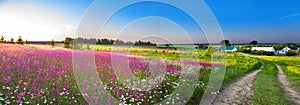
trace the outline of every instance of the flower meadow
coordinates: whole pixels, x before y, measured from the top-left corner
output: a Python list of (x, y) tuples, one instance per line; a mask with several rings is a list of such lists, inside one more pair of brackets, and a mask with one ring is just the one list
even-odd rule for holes
[[(218, 68), (218, 66), (210, 63), (185, 61), (172, 61), (164, 59), (158, 59), (143, 57), (130, 56), (107, 53), (107, 51), (100, 51), (94, 52), (74, 50), (54, 49), (30, 48), (26, 46), (20, 45), (0, 44), (0, 104), (62, 104), (117, 104), (121, 103), (126, 104), (153, 104), (157, 103), (170, 104), (182, 104), (199, 102), (207, 84), (210, 72), (212, 68)], [(89, 59), (85, 55), (94, 56), (93, 60)], [(73, 56), (76, 52), (76, 57)]]

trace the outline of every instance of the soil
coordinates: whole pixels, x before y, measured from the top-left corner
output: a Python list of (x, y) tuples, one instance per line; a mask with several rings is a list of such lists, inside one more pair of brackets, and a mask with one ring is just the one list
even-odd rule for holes
[(277, 76), (278, 81), (281, 85), (284, 90), (285, 94), (284, 95), (286, 99), (293, 102), (298, 105), (300, 105), (300, 93), (296, 91), (296, 90), (291, 87), (291, 84), (287, 78), (284, 74), (282, 68), (278, 65), (276, 63), (276, 66), (278, 70), (278, 78)]
[(252, 96), (254, 92), (253, 88), (255, 80), (257, 75), (264, 67), (264, 63), (261, 62), (263, 65), (257, 70), (241, 78), (235, 82), (231, 84), (227, 87), (220, 93), (218, 94), (216, 98), (212, 104), (213, 105), (239, 105), (250, 104), (254, 102), (251, 100), (251, 96)]

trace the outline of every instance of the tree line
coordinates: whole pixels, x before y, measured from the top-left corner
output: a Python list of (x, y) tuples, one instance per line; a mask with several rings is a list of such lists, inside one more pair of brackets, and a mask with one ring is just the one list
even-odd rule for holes
[(74, 47), (79, 46), (76, 44), (89, 44), (106, 45), (118, 45), (139, 46), (145, 46), (152, 47), (150, 46), (154, 47), (158, 45), (154, 43), (149, 42), (151, 41), (143, 42), (145, 41), (139, 41), (141, 40), (134, 42), (128, 41), (126, 42), (119, 39), (114, 40), (112, 39), (104, 38), (100, 39), (90, 38), (91, 39), (86, 38), (82, 38), (80, 37), (75, 39), (67, 37), (63, 43), (64, 43), (64, 47), (67, 48), (72, 48), (74, 45)]
[(2, 35), (0, 39), (0, 43), (7, 43), (16, 44), (14, 43), (19, 44), (27, 44), (28, 42), (26, 39), (25, 42), (23, 40), (21, 36), (20, 35), (16, 41), (15, 40), (12, 36), (10, 40), (5, 40), (4, 36)]

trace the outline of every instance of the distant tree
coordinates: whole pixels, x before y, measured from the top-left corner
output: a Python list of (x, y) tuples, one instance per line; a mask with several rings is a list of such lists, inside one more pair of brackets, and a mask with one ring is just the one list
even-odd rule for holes
[(14, 39), (15, 38), (11, 37), (11, 42), (9, 43), (14, 43)]
[(2, 34), (0, 41), (3, 42), (4, 42), (4, 36)]
[(300, 56), (300, 51), (299, 52), (298, 50), (297, 55)]
[(298, 54), (295, 52), (296, 51), (290, 50), (285, 54), (288, 56), (296, 56)]
[(208, 47), (205, 52), (205, 56), (211, 56), (212, 54), (212, 46), (208, 46)]
[(296, 44), (294, 43), (287, 43), (286, 46), (296, 46)]
[(228, 46), (230, 46), (230, 41), (228, 40), (223, 40), (219, 43), (221, 43), (221, 45)]
[(18, 44), (24, 44), (23, 40), (21, 36), (20, 35), (17, 41)]
[(257, 45), (259, 43), (255, 40), (249, 43), (252, 45)]
[(27, 38), (25, 41), (25, 44), (28, 44)]
[(164, 45), (167, 47), (170, 47), (170, 45), (168, 44)]
[(67, 37), (64, 42), (64, 47), (67, 48), (72, 48), (73, 47), (74, 39)]
[(55, 42), (52, 38), (51, 45), (51, 46), (55, 46)]

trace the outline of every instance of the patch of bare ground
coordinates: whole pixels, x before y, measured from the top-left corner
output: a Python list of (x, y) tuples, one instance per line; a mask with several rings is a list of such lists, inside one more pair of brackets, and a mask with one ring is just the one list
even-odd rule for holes
[(262, 62), (260, 63), (264, 64), (257, 70), (249, 74), (248, 74), (240, 79), (233, 83), (232, 83), (221, 92), (218, 94), (216, 98), (212, 104), (213, 105), (241, 105), (254, 103), (250, 99), (254, 92), (253, 88), (256, 77), (259, 72), (263, 69), (265, 64)]

